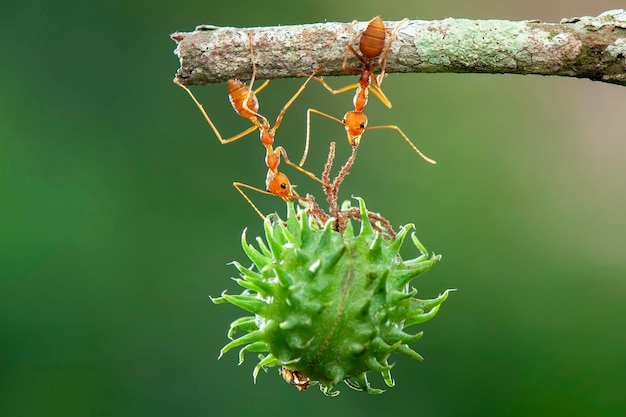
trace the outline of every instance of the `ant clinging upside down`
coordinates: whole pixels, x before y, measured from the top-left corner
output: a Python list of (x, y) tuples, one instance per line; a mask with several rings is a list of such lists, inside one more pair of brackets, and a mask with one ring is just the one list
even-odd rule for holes
[(254, 91), (253, 86), (256, 76), (256, 68), (252, 43), (252, 35), (248, 33), (250, 51), (252, 62), (253, 71), (250, 82), (247, 86), (237, 79), (231, 79), (227, 81), (229, 100), (234, 110), (239, 116), (249, 119), (253, 126), (225, 140), (200, 103), (189, 89), (177, 80), (173, 81), (188, 93), (222, 144), (232, 143), (259, 129), (260, 139), (266, 150), (265, 163), (268, 169), (266, 177), (266, 189), (264, 190), (239, 182), (233, 182), (234, 186), (262, 218), (265, 217), (262, 213), (244, 192), (241, 188), (246, 188), (254, 191), (279, 197), (285, 201), (297, 199), (302, 199), (297, 193), (286, 175), (277, 170), (282, 156), (286, 163), (318, 182), (323, 182), (314, 174), (289, 160), (285, 149), (281, 146), (273, 147), (275, 134), (280, 125), (287, 110), (303, 91), (308, 83), (319, 69), (313, 72), (283, 107), (277, 117), (273, 127), (269, 123), (267, 119), (258, 112), (259, 106), (257, 94), (268, 85), (269, 79)]
[[(359, 82), (336, 90), (329, 85), (321, 78), (315, 76), (315, 80), (319, 82), (332, 94), (337, 94), (356, 89), (353, 101), (354, 110), (346, 112), (342, 120), (313, 108), (307, 109), (307, 133), (304, 153), (299, 163), (301, 167), (307, 158), (310, 136), (310, 113), (315, 113), (335, 121), (343, 125), (347, 133), (349, 144), (357, 147), (365, 130), (384, 129), (392, 129), (398, 132), (417, 154), (432, 165), (437, 162), (422, 153), (399, 127), (395, 125), (368, 126), (367, 117), (363, 111), (368, 101), (368, 94), (370, 90), (388, 109), (392, 107), (390, 100), (383, 93), (381, 86), (385, 73), (387, 59), (392, 42), (400, 28), (408, 19), (399, 22), (392, 31), (386, 28), (380, 17), (375, 17), (368, 24), (365, 30), (351, 39), (347, 46), (342, 67), (345, 72), (360, 73)], [(351, 68), (346, 66), (350, 52), (361, 62), (361, 68)], [(374, 72), (375, 68), (380, 68), (380, 73), (377, 77)], [(357, 42), (360, 53), (352, 46)], [(388, 34), (389, 40), (385, 43)], [(371, 62), (377, 58), (376, 63)]]

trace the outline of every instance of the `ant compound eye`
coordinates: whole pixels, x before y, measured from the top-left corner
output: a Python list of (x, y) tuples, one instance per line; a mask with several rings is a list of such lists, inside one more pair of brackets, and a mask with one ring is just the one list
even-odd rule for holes
[(288, 187), (286, 183), (281, 183), (280, 186), (282, 189), (287, 189)]
[(364, 129), (366, 127), (365, 123), (361, 123), (360, 126), (360, 128)]

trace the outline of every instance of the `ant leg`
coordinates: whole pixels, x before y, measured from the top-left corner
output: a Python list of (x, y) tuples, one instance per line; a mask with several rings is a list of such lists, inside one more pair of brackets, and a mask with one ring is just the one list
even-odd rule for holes
[(324, 182), (311, 172), (292, 162), (289, 159), (285, 149), (281, 146), (280, 146), (275, 149), (275, 153), (276, 152), (280, 153), (283, 156), (285, 163), (311, 178), (312, 179), (322, 184), (323, 185), (325, 185)]
[(362, 64), (364, 67), (368, 64), (367, 60), (360, 54), (356, 51), (353, 45), (358, 39), (359, 43), (362, 33), (358, 34), (347, 46), (346, 51), (344, 54), (344, 60), (342, 64), (342, 70), (346, 72), (350, 72), (355, 73), (361, 72), (361, 69), (347, 67), (348, 52), (352, 52), (352, 53)]
[(390, 109), (392, 108), (392, 105), (390, 101), (387, 97), (382, 90), (379, 85), (372, 85), (368, 86), (368, 88), (379, 100), (385, 106)]
[(269, 80), (265, 80), (260, 87), (259, 87), (253, 92), (255, 95), (259, 93), (261, 91), (269, 84), (270, 80), (268, 79)]
[[(368, 86), (369, 90), (388, 108), (392, 108), (392, 105), (390, 101), (383, 92), (378, 83), (376, 76), (372, 77), (373, 85)], [(351, 84), (336, 90), (334, 89), (322, 78), (315, 77), (315, 80), (319, 82), (329, 92), (334, 95), (339, 94), (358, 88), (360, 85), (359, 83)], [(360, 70), (355, 72), (361, 72)]]
[[(248, 31), (249, 45), (252, 65), (253, 67), (253, 72), (248, 86), (248, 90), (244, 100), (242, 104), (242, 109), (251, 113), (257, 118), (252, 117), (250, 118), (251, 122), (259, 129), (264, 129), (261, 125), (269, 127), (269, 123), (265, 117), (255, 111), (251, 110), (248, 106), (248, 102), (251, 96), (255, 97), (256, 102), (256, 94), (265, 88), (269, 84), (270, 80), (265, 80), (263, 84), (257, 89), (253, 91), (252, 88), (256, 79), (257, 70), (256, 69), (256, 65), (254, 59), (254, 55), (252, 41), (252, 33)], [(239, 110), (235, 110), (239, 113)]]
[(233, 142), (241, 138), (246, 136), (254, 131), (259, 127), (253, 126), (238, 134), (226, 139), (223, 138), (219, 131), (210, 118), (206, 112), (203, 106), (196, 98), (189, 88), (178, 81), (174, 79), (174, 83), (186, 91), (192, 99), (200, 111), (203, 116), (214, 132), (221, 144), (225, 144)]
[[(366, 63), (364, 59), (361, 55), (357, 53), (353, 46), (358, 40), (359, 42), (363, 32), (361, 32), (356, 35), (349, 41), (345, 52), (344, 53), (344, 59), (342, 65), (342, 70), (349, 72), (354, 72), (350, 70), (356, 70), (356, 72), (360, 72), (360, 70), (352, 68), (347, 68), (348, 52), (352, 52), (355, 57), (365, 65)], [(358, 22), (357, 20), (353, 20), (351, 24), (351, 31), (354, 27)]]
[(241, 188), (246, 188), (263, 194), (272, 195), (272, 194), (264, 190), (242, 183), (238, 182), (234, 182), (233, 185), (237, 190), (243, 197), (251, 206), (259, 216), (263, 219), (266, 217), (262, 213), (257, 207), (245, 193)]
[(256, 77), (256, 66), (254, 56), (252, 41), (252, 32), (247, 32), (249, 40), (249, 46), (253, 70), (252, 75), (250, 81), (248, 85), (248, 90), (245, 98), (242, 105), (243, 109), (252, 113), (257, 117), (263, 118), (261, 115), (253, 111), (248, 108), (248, 102), (250, 98), (253, 94), (255, 95), (257, 91), (260, 91), (267, 86), (268, 80), (263, 84), (255, 91), (252, 90)]
[(402, 25), (410, 21), (408, 18), (405, 18), (399, 22), (395, 27), (391, 33), (389, 41), (386, 46), (379, 58), (378, 64), (381, 68), (381, 72), (378, 77), (375, 77), (377, 85), (380, 89), (380, 85), (384, 78), (385, 74), (385, 70), (388, 56), (391, 45), (398, 31)]
[(305, 149), (302, 157), (298, 165), (301, 167), (305, 162), (308, 155), (310, 140), (310, 117), (311, 113), (315, 113), (328, 118), (337, 122), (343, 125), (343, 122), (339, 119), (335, 117), (322, 112), (315, 109), (309, 108), (307, 111), (307, 129), (305, 145)]
[[(359, 86), (359, 83), (354, 83), (336, 90), (331, 87), (323, 78), (315, 77), (315, 80), (322, 84), (327, 91), (334, 95), (339, 94), (355, 89)], [(354, 71), (359, 73), (362, 71)]]
[(432, 164), (436, 164), (436, 161), (428, 157), (421, 152), (404, 133), (398, 126), (392, 125), (385, 125), (383, 126), (375, 126), (367, 127), (366, 130), (383, 129), (392, 129), (397, 131), (405, 140), (412, 148), (412, 149), (426, 161)]
[(323, 68), (323, 66), (320, 66), (310, 75), (308, 77), (296, 92), (283, 107), (279, 113), (273, 127), (274, 130), (277, 130), (281, 123), (284, 115), (287, 110), (297, 98), (304, 90), (307, 85), (311, 79), (315, 76), (315, 74)]

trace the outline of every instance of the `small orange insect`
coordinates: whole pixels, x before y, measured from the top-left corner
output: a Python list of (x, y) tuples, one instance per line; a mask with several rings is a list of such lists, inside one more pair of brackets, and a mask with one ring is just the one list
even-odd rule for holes
[(222, 144), (231, 143), (246, 136), (254, 131), (259, 129), (260, 139), (266, 150), (265, 163), (268, 168), (265, 190), (239, 182), (234, 182), (233, 185), (260, 216), (264, 217), (261, 212), (241, 188), (246, 188), (254, 191), (279, 197), (285, 201), (297, 199), (302, 199), (295, 191), (288, 178), (284, 173), (278, 171), (281, 155), (287, 164), (315, 180), (322, 183), (314, 174), (289, 160), (285, 149), (281, 146), (273, 148), (275, 134), (283, 119), (285, 112), (303, 91), (309, 82), (321, 67), (312, 73), (283, 107), (279, 113), (273, 127), (269, 123), (267, 119), (258, 112), (259, 104), (256, 94), (266, 87), (270, 80), (266, 80), (256, 91), (252, 89), (257, 73), (252, 43), (252, 35), (248, 33), (253, 70), (250, 82), (247, 86), (238, 80), (232, 79), (227, 82), (230, 103), (237, 114), (242, 117), (249, 119), (253, 126), (229, 138), (224, 139), (221, 134), (204, 109), (202, 105), (188, 88), (176, 80), (173, 81), (188, 93)]
[[(368, 126), (368, 120), (363, 110), (367, 104), (369, 90), (386, 106), (391, 109), (391, 103), (381, 89), (381, 84), (385, 74), (385, 69), (388, 55), (391, 44), (398, 30), (409, 19), (405, 19), (397, 24), (393, 31), (386, 29), (381, 18), (377, 16), (368, 23), (367, 28), (348, 43), (342, 69), (348, 72), (360, 73), (359, 82), (336, 90), (331, 87), (321, 78), (315, 77), (331, 94), (337, 94), (356, 89), (353, 101), (354, 110), (347, 112), (341, 120), (331, 115), (312, 108), (307, 109), (307, 133), (304, 153), (299, 163), (301, 167), (304, 163), (308, 154), (310, 135), (310, 119), (311, 113), (315, 113), (335, 121), (343, 125), (346, 131), (349, 143), (353, 146), (358, 146), (365, 130), (384, 129), (391, 129), (396, 130), (418, 155), (431, 164), (436, 164), (436, 162), (422, 153), (399, 127), (394, 125)], [(363, 64), (361, 69), (347, 67), (347, 60), (349, 51)], [(373, 70), (377, 67), (382, 68), (380, 73), (377, 77)], [(360, 54), (356, 51), (353, 44), (358, 41)], [(379, 58), (376, 63), (372, 65), (372, 59)], [(386, 35), (389, 35), (389, 41), (385, 44)]]

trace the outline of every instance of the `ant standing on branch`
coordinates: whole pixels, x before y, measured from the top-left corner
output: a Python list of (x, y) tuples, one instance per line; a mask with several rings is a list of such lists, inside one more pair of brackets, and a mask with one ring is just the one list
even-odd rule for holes
[[(381, 18), (377, 16), (370, 21), (365, 30), (351, 39), (347, 46), (342, 66), (342, 70), (353, 73), (360, 73), (359, 82), (339, 89), (335, 90), (321, 78), (315, 76), (315, 80), (319, 82), (332, 94), (337, 94), (356, 89), (353, 101), (354, 110), (347, 112), (341, 120), (331, 115), (312, 108), (307, 109), (307, 133), (304, 153), (299, 163), (301, 167), (306, 160), (309, 148), (310, 130), (310, 113), (315, 113), (340, 123), (345, 127), (350, 145), (357, 147), (365, 130), (384, 129), (391, 129), (396, 130), (418, 155), (431, 164), (437, 163), (426, 156), (419, 150), (399, 127), (394, 125), (368, 126), (367, 117), (363, 111), (368, 101), (368, 92), (370, 91), (388, 108), (392, 107), (390, 100), (383, 93), (381, 86), (385, 73), (387, 59), (392, 42), (399, 29), (409, 19), (404, 19), (396, 25), (393, 31), (385, 27)], [(347, 67), (347, 62), (350, 51), (361, 62), (362, 68), (353, 68)], [(380, 73), (377, 77), (374, 72), (375, 68), (380, 68)], [(357, 41), (360, 55), (353, 46)], [(376, 63), (371, 63), (375, 58), (379, 58)], [(389, 35), (389, 40), (385, 43), (386, 36)]]

